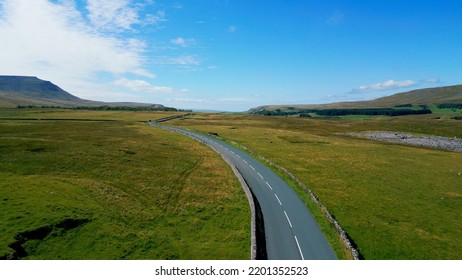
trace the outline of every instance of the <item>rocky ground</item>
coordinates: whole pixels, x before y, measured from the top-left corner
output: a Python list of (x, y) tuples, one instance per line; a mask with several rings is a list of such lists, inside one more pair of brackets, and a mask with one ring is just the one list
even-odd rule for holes
[(390, 132), (370, 131), (372, 132), (352, 133), (347, 133), (346, 135), (357, 137), (367, 138), (369, 139), (388, 142), (405, 144), (430, 147), (443, 149), (458, 152), (462, 152), (462, 139), (456, 138), (451, 138), (438, 136), (424, 135), (414, 134), (399, 132)]

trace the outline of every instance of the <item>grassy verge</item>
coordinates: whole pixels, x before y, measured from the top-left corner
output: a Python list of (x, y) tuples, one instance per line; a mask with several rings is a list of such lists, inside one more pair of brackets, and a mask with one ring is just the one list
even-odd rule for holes
[[(29, 118), (38, 114), (51, 115), (57, 118), (108, 118), (118, 120), (113, 122), (63, 121), (0, 121), (0, 229), (0, 256), (10, 258), (15, 254), (11, 246), (16, 242), (27, 254), (21, 258), (33, 259), (250, 259), (250, 211), (245, 195), (230, 169), (214, 152), (186, 137), (147, 126), (137, 121), (158, 118), (158, 114), (150, 114), (118, 112), (113, 115), (96, 116), (101, 112), (41, 111), (27, 113)], [(24, 114), (25, 111), (6, 114), (3, 110), (0, 115)]]
[(206, 132), (214, 132), (225, 138), (231, 139), (249, 148), (288, 170), (310, 187), (339, 222), (357, 245), (362, 255), (367, 259), (462, 259), (462, 244), (458, 241), (462, 231), (462, 222), (459, 217), (462, 207), (462, 175), (462, 154), (427, 148), (406, 146), (345, 137), (340, 133), (373, 130), (405, 131), (453, 137), (462, 137), (461, 123), (442, 114), (438, 120), (435, 115), (394, 117), (366, 120), (331, 120), (264, 117), (245, 115), (217, 115), (211, 114), (173, 121), (171, 123)]

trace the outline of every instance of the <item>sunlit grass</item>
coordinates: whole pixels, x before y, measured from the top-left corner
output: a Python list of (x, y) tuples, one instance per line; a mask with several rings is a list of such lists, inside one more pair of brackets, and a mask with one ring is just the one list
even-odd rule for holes
[(111, 112), (51, 111), (42, 113), (29, 113), (26, 117), (34, 117), (38, 114), (59, 118), (114, 119), (119, 121), (109, 122), (87, 121), (0, 121), (0, 256), (11, 256), (13, 250), (7, 246), (14, 242), (17, 234), (46, 226), (53, 226), (66, 219), (89, 219), (88, 223), (66, 231), (54, 229), (44, 240), (28, 240), (24, 246), (31, 259), (250, 259), (250, 210), (245, 194), (228, 166), (210, 149), (186, 137), (148, 126), (138, 121), (160, 118), (163, 114)]
[(453, 137), (462, 137), (462, 122), (449, 119), (444, 115), (415, 116), (378, 118), (369, 120), (328, 120), (275, 117), (263, 117), (247, 115), (199, 115), (194, 117), (172, 121), (169, 123), (206, 132), (211, 131), (248, 147), (272, 161), (288, 169), (313, 190), (350, 235), (366, 259), (462, 259), (462, 244), (459, 238), (462, 234), (462, 221), (459, 217), (462, 209), (462, 154), (434, 149), (397, 145), (347, 137), (341, 133), (374, 130), (406, 131)]
[(144, 111), (136, 112), (112, 110), (84, 110), (62, 109), (54, 109), (46, 108), (42, 109), (36, 108), (26, 109), (0, 108), (0, 118), (20, 118), (65, 119), (80, 119), (107, 120), (130, 121), (138, 121), (145, 122), (152, 119), (153, 120), (174, 115), (182, 115), (186, 112), (170, 112), (156, 111), (152, 112)]

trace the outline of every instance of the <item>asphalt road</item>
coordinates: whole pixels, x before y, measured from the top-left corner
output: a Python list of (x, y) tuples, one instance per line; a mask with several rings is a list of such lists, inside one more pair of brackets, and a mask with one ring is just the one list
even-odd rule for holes
[[(197, 138), (211, 146), (216, 150), (228, 157), (245, 179), (258, 201), (262, 211), (264, 221), (267, 255), (268, 259), (279, 260), (301, 260), (305, 259), (318, 260), (336, 259), (336, 256), (311, 214), (304, 204), (291, 188), (280, 177), (267, 167), (246, 153), (234, 147), (212, 137), (177, 128), (168, 127), (168, 129)], [(156, 124), (150, 123), (151, 125), (156, 126)]]

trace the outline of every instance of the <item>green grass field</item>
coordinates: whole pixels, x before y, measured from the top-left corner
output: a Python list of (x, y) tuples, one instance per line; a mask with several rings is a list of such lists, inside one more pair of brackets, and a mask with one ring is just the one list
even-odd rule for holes
[[(12, 247), (18, 249), (16, 256), (25, 259), (250, 259), (250, 210), (245, 194), (228, 166), (210, 149), (186, 137), (167, 131), (150, 127), (140, 121), (160, 118), (173, 113), (143, 113), (54, 110), (25, 110), (1, 109), (0, 117), (0, 257), (11, 258), (16, 255)], [(106, 121), (1, 120), (1, 118), (57, 118), (114, 120)]]
[(5, 118), (14, 118), (53, 119), (80, 119), (116, 121), (125, 122), (129, 121), (136, 122), (145, 122), (151, 119), (158, 119), (169, 116), (176, 115), (184, 115), (184, 112), (136, 112), (124, 111), (102, 110), (84, 110), (62, 109), (53, 109), (49, 108), (41, 109), (27, 109), (5, 108), (0, 108), (0, 119)]
[(314, 191), (352, 238), (362, 255), (367, 259), (462, 259), (462, 220), (460, 215), (462, 208), (462, 154), (429, 148), (405, 146), (349, 137), (341, 135), (346, 132), (373, 131), (401, 131), (462, 138), (462, 123), (443, 113), (419, 116), (381, 117), (366, 119), (338, 119), (332, 120), (240, 115), (208, 114), (173, 120), (169, 124), (207, 132), (216, 132), (222, 137), (236, 141), (289, 170)]

